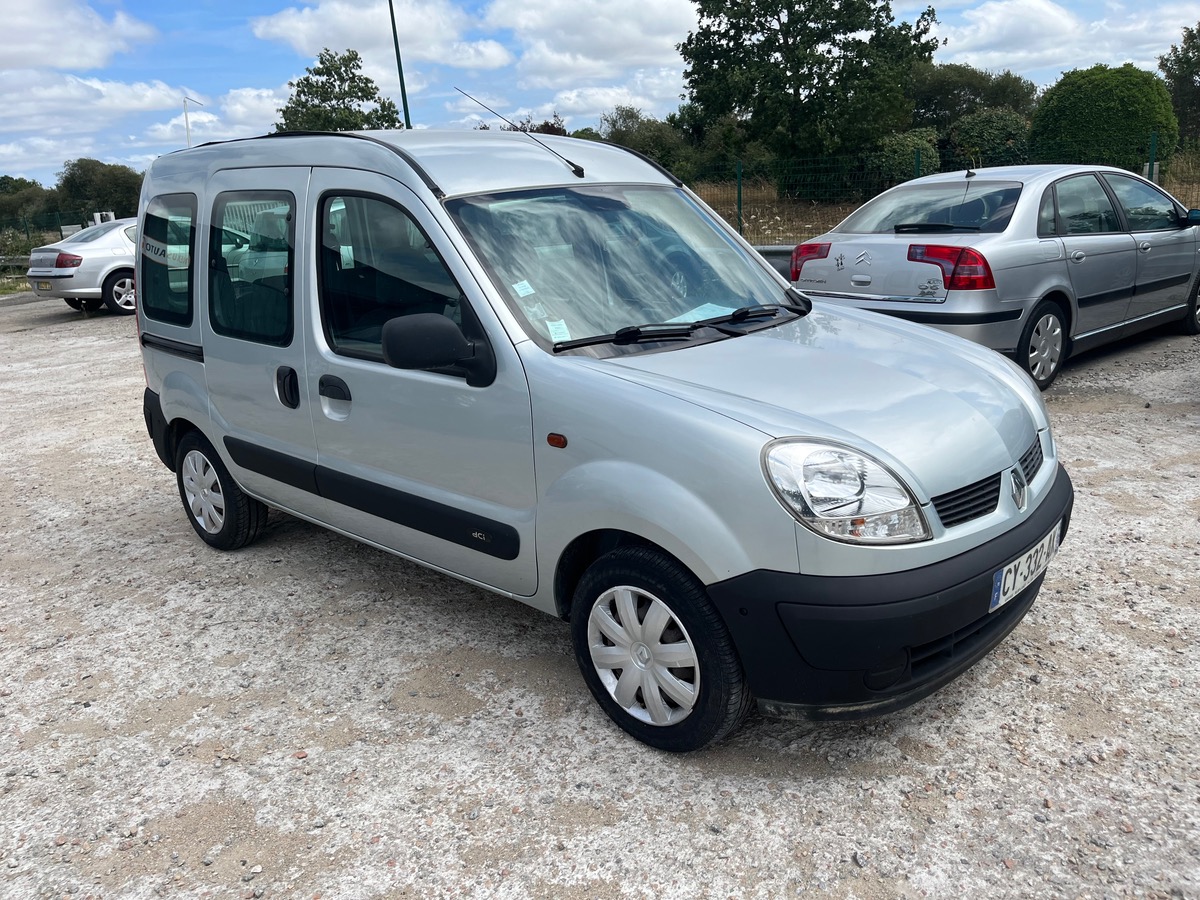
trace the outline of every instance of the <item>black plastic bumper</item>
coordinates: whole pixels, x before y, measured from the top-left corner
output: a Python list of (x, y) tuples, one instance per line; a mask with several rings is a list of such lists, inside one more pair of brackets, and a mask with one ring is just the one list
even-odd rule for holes
[(736, 643), (749, 684), (764, 713), (820, 719), (856, 718), (902, 708), (930, 694), (980, 660), (1017, 625), (1035, 601), (1043, 580), (1041, 576), (999, 610), (988, 613), (994, 574), (1038, 543), (1059, 522), (1061, 538), (1066, 536), (1075, 495), (1067, 472), (1060, 466), (1049, 494), (1026, 521), (987, 544), (947, 560), (917, 569), (883, 575), (832, 577), (758, 570), (708, 587)]
[(163, 414), (158, 394), (147, 387), (144, 392), (143, 405), (143, 413), (148, 433), (154, 444), (158, 458), (169, 468), (174, 469), (173, 449), (170, 445), (168, 425)]

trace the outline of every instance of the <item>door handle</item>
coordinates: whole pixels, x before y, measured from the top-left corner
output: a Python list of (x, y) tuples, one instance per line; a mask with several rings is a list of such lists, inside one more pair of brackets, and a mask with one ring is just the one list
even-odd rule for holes
[(1139, 250), (1143, 252), (1149, 252), (1152, 248), (1152, 244), (1148, 241), (1143, 241), (1139, 246)]
[(298, 408), (300, 402), (298, 376), (295, 370), (287, 366), (280, 366), (276, 372), (276, 390), (278, 398), (282, 404), (292, 409)]
[(1086, 253), (1082, 250), (1074, 250), (1070, 255), (1071, 260), (1074, 262), (1082, 262), (1086, 257)]
[(348, 402), (352, 399), (350, 390), (345, 382), (340, 377), (329, 375), (322, 375), (319, 381), (319, 394), (326, 398)]

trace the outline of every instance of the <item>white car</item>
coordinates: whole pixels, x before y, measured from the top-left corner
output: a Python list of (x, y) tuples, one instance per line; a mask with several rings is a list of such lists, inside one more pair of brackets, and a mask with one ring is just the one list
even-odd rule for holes
[(61, 298), (74, 310), (96, 311), (105, 305), (112, 313), (128, 315), (135, 311), (134, 265), (137, 218), (126, 218), (87, 227), (56, 243), (36, 248), (31, 253), (30, 264), (26, 277), (32, 291), (41, 298)]

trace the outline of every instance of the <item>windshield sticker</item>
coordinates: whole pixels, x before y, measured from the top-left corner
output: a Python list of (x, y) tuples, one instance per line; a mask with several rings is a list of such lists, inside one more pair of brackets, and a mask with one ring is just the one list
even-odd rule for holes
[(186, 246), (181, 248), (174, 245), (170, 245), (148, 238), (143, 238), (141, 248), (142, 255), (152, 262), (166, 265), (172, 268), (187, 268), (190, 264), (190, 257)]
[(734, 307), (723, 306), (711, 303), (705, 303), (682, 315), (666, 320), (672, 323), (696, 321), (728, 314), (734, 311)]
[(526, 279), (514, 284), (511, 288), (516, 292), (518, 296), (524, 298), (532, 295), (536, 292)]
[(570, 340), (571, 336), (568, 328), (566, 324), (563, 320), (547, 320), (545, 324), (548, 330), (550, 339), (555, 342), (561, 342)]

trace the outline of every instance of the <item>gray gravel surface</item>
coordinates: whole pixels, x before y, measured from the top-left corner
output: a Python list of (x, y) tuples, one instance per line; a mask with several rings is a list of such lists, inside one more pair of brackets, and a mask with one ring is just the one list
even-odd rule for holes
[(1160, 332), (1072, 362), (1046, 398), (1078, 494), (1073, 525), (1031, 613), (1003, 645), (958, 681), (909, 710), (860, 724), (812, 725), (753, 719), (709, 752), (674, 757), (640, 746), (611, 725), (591, 700), (574, 665), (565, 623), (276, 513), (259, 542), (233, 555), (207, 549), (185, 522), (172, 474), (157, 461), (141, 420), (143, 380), (132, 319), (82, 314), (25, 295), (0, 301), (0, 897), (635, 897), (1200, 897), (1200, 339)]

